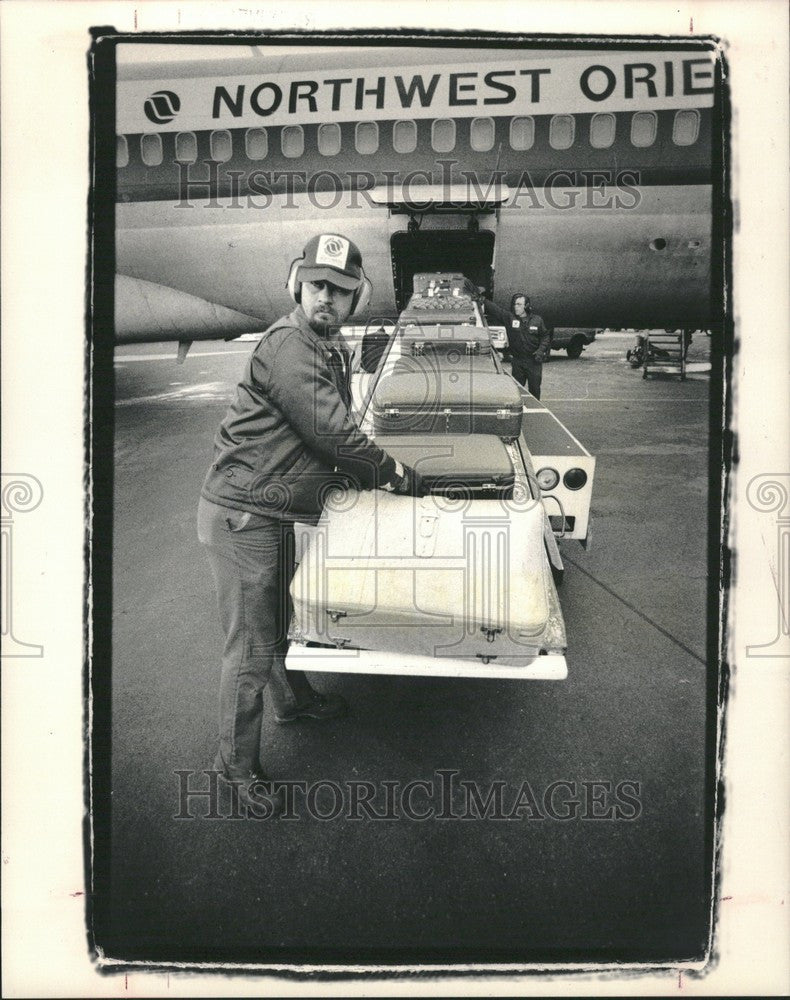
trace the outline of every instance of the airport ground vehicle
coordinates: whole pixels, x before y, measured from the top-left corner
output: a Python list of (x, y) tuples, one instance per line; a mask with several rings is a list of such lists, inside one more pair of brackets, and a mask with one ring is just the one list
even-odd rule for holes
[(599, 331), (595, 330), (584, 330), (573, 328), (554, 328), (552, 332), (551, 347), (552, 351), (566, 350), (568, 357), (574, 359), (580, 357), (585, 347), (593, 343)]
[[(556, 588), (564, 574), (557, 538), (588, 541), (595, 460), (541, 402), (525, 393), (517, 435), (507, 413), (501, 439), (476, 432), (462, 436), (491, 449), (491, 471), (472, 487), (460, 479), (450, 410), (430, 391), (442, 382), (430, 378), (432, 358), (442, 379), (468, 367), (487, 389), (499, 378), (512, 391), (512, 379), (503, 368), (474, 297), (465, 297), (461, 275), (415, 275), (415, 288), (429, 289), (430, 294), (415, 293), (396, 323), (372, 323), (366, 335), (379, 354), (374, 368), (371, 350), (357, 352), (369, 363), (354, 378), (354, 401), (361, 427), (374, 439), (381, 437), (382, 411), (376, 408), (377, 390), (389, 377), (410, 367), (426, 372), (426, 404), (447, 417), (446, 430), (435, 420), (421, 447), (450, 462), (425, 499), (340, 491), (329, 498), (319, 525), (297, 529), (299, 564), (292, 588), (296, 614), (287, 666), (305, 670), (526, 679), (563, 679), (567, 674), (565, 625)], [(499, 461), (503, 455), (511, 471), (507, 479), (494, 479), (494, 453)], [(418, 333), (435, 346), (417, 350)], [(398, 446), (390, 423), (386, 447)]]

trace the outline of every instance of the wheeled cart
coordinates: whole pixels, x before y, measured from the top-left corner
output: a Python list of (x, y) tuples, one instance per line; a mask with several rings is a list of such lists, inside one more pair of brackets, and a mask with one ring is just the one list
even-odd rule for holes
[(681, 381), (685, 380), (686, 368), (686, 339), (683, 331), (651, 331), (646, 334), (644, 348), (642, 367), (642, 376), (645, 380), (650, 372), (659, 372), (667, 374), (676, 374), (680, 376)]

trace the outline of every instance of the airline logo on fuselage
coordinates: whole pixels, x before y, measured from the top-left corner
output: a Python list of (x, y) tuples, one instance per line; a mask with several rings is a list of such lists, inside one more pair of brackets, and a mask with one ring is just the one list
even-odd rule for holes
[(514, 53), (512, 60), (405, 68), (384, 67), (343, 71), (338, 69), (280, 73), (168, 80), (168, 89), (151, 94), (151, 81), (133, 80), (118, 82), (118, 132), (131, 133), (150, 130), (150, 123), (167, 124), (178, 114), (178, 128), (188, 130), (224, 127), (242, 127), (390, 119), (603, 112), (710, 107), (713, 102), (715, 61), (713, 54), (668, 52), (599, 53), (548, 58), (541, 62), (539, 55), (526, 59)]
[(155, 124), (166, 124), (171, 122), (179, 112), (181, 105), (180, 99), (177, 94), (171, 91), (158, 91), (146, 99), (144, 103), (144, 111), (147, 118)]

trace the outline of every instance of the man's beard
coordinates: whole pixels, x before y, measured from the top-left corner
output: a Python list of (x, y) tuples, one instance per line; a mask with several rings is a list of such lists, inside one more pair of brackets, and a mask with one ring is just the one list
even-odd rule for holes
[[(313, 309), (311, 314), (307, 317), (308, 323), (313, 331), (319, 335), (325, 336), (340, 325), (338, 314), (330, 307)], [(323, 317), (319, 319), (319, 314)]]

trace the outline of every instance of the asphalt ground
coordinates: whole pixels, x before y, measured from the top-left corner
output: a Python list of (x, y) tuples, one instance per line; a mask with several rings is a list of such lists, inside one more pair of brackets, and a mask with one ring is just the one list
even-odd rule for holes
[[(579, 961), (583, 960), (672, 962), (701, 955), (707, 941), (710, 873), (705, 836), (710, 761), (706, 757), (708, 522), (709, 375), (642, 377), (624, 361), (633, 336), (605, 334), (576, 361), (558, 354), (544, 367), (543, 400), (596, 458), (592, 548), (561, 542), (567, 572), (559, 592), (567, 628), (569, 677), (563, 682), (460, 680), (329, 674), (313, 675), (315, 686), (347, 697), (350, 716), (326, 724), (275, 725), (267, 705), (262, 758), (273, 778), (307, 782), (313, 801), (295, 791), (294, 819), (238, 819), (225, 788), (213, 808), (207, 797), (182, 798), (183, 788), (207, 790), (216, 747), (216, 706), (221, 638), (210, 571), (194, 531), (196, 506), (214, 435), (252, 344), (198, 343), (178, 366), (173, 345), (122, 346), (116, 350), (111, 703), (111, 806), (101, 797), (94, 807), (109, 820), (110, 840), (96, 842), (102, 877), (96, 885), (97, 940), (109, 957), (153, 961), (382, 963)], [(475, 783), (483, 796), (499, 781), (500, 807), (478, 819), (461, 782)], [(354, 781), (373, 783), (375, 818), (352, 803)], [(697, 333), (688, 360), (707, 361), (710, 338)], [(456, 771), (451, 802), (441, 800), (441, 769)], [(433, 784), (413, 790), (411, 819), (403, 787), (418, 778)]]

